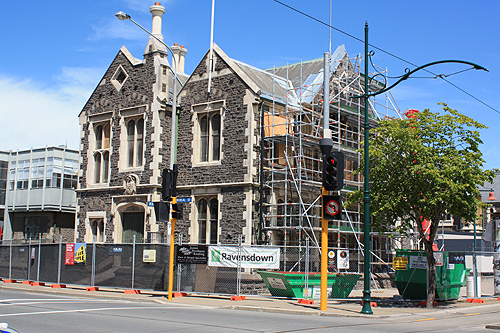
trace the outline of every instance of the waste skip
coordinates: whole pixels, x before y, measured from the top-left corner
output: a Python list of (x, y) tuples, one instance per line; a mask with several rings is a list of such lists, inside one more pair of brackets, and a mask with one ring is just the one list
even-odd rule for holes
[[(425, 251), (407, 250), (398, 250), (393, 261), (393, 267), (396, 271), (395, 276), (395, 282), (401, 296), (406, 299), (427, 299), (427, 260)], [(447, 300), (458, 299), (462, 287), (465, 286), (466, 276), (471, 270), (465, 268), (465, 255), (462, 253), (439, 251), (433, 253), (436, 260), (436, 299), (441, 300)]]
[[(304, 292), (305, 284), (305, 272), (289, 272), (267, 271), (258, 271), (263, 279), (272, 296), (299, 298), (308, 297), (319, 298), (321, 275), (320, 273), (308, 273), (308, 291), (307, 296)], [(355, 286), (361, 275), (352, 273), (328, 273), (327, 280), (327, 284), (330, 298), (347, 298)]]

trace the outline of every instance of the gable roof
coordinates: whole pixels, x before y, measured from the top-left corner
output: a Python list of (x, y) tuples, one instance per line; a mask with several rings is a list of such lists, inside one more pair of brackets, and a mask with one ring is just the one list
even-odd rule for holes
[[(287, 103), (292, 106), (298, 106), (298, 100), (293, 88), (291, 81), (279, 76), (257, 68), (231, 58), (215, 43), (213, 45), (213, 52), (221, 58), (240, 78), (254, 93), (262, 98), (275, 101), (283, 104)], [(199, 63), (203, 62), (208, 56), (210, 51), (208, 51)]]

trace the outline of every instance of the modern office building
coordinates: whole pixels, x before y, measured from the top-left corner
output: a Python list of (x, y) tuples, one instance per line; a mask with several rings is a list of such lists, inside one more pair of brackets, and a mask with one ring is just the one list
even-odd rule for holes
[(76, 209), (76, 192), (79, 163), (78, 158), (78, 151), (62, 147), (52, 147), (6, 152), (0, 152), (0, 206), (3, 225), (3, 241), (11, 239), (15, 242), (23, 242), (29, 239), (37, 239), (41, 236), (43, 242), (58, 242), (61, 234), (64, 241), (73, 241)]

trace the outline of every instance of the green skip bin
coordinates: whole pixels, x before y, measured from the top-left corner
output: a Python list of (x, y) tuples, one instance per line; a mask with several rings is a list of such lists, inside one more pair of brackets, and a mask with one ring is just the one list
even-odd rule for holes
[[(396, 256), (393, 260), (393, 267), (396, 271), (395, 276), (395, 282), (401, 296), (406, 299), (427, 299), (427, 262), (425, 252), (412, 250), (397, 250)], [(443, 300), (451, 300), (459, 298), (461, 288), (465, 285), (465, 280), (470, 271), (465, 266), (465, 255), (462, 253), (457, 253), (441, 251), (437, 251), (433, 253), (436, 260), (436, 299)]]
[[(308, 273), (308, 291), (306, 295), (304, 291), (305, 285), (305, 272), (290, 272), (268, 271), (258, 271), (264, 282), (268, 288), (272, 296), (296, 298), (319, 298), (321, 279), (321, 273)], [(346, 298), (349, 296), (361, 275), (352, 273), (328, 273), (327, 282), (327, 286), (330, 298)]]

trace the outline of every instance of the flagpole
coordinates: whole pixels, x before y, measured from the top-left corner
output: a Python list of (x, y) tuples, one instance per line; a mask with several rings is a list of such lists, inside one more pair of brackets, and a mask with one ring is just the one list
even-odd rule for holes
[(215, 0), (212, 0), (211, 22), (210, 46), (209, 62), (208, 75), (208, 92), (210, 95), (211, 87), (211, 79), (213, 67), (213, 44), (214, 24), (214, 16)]

